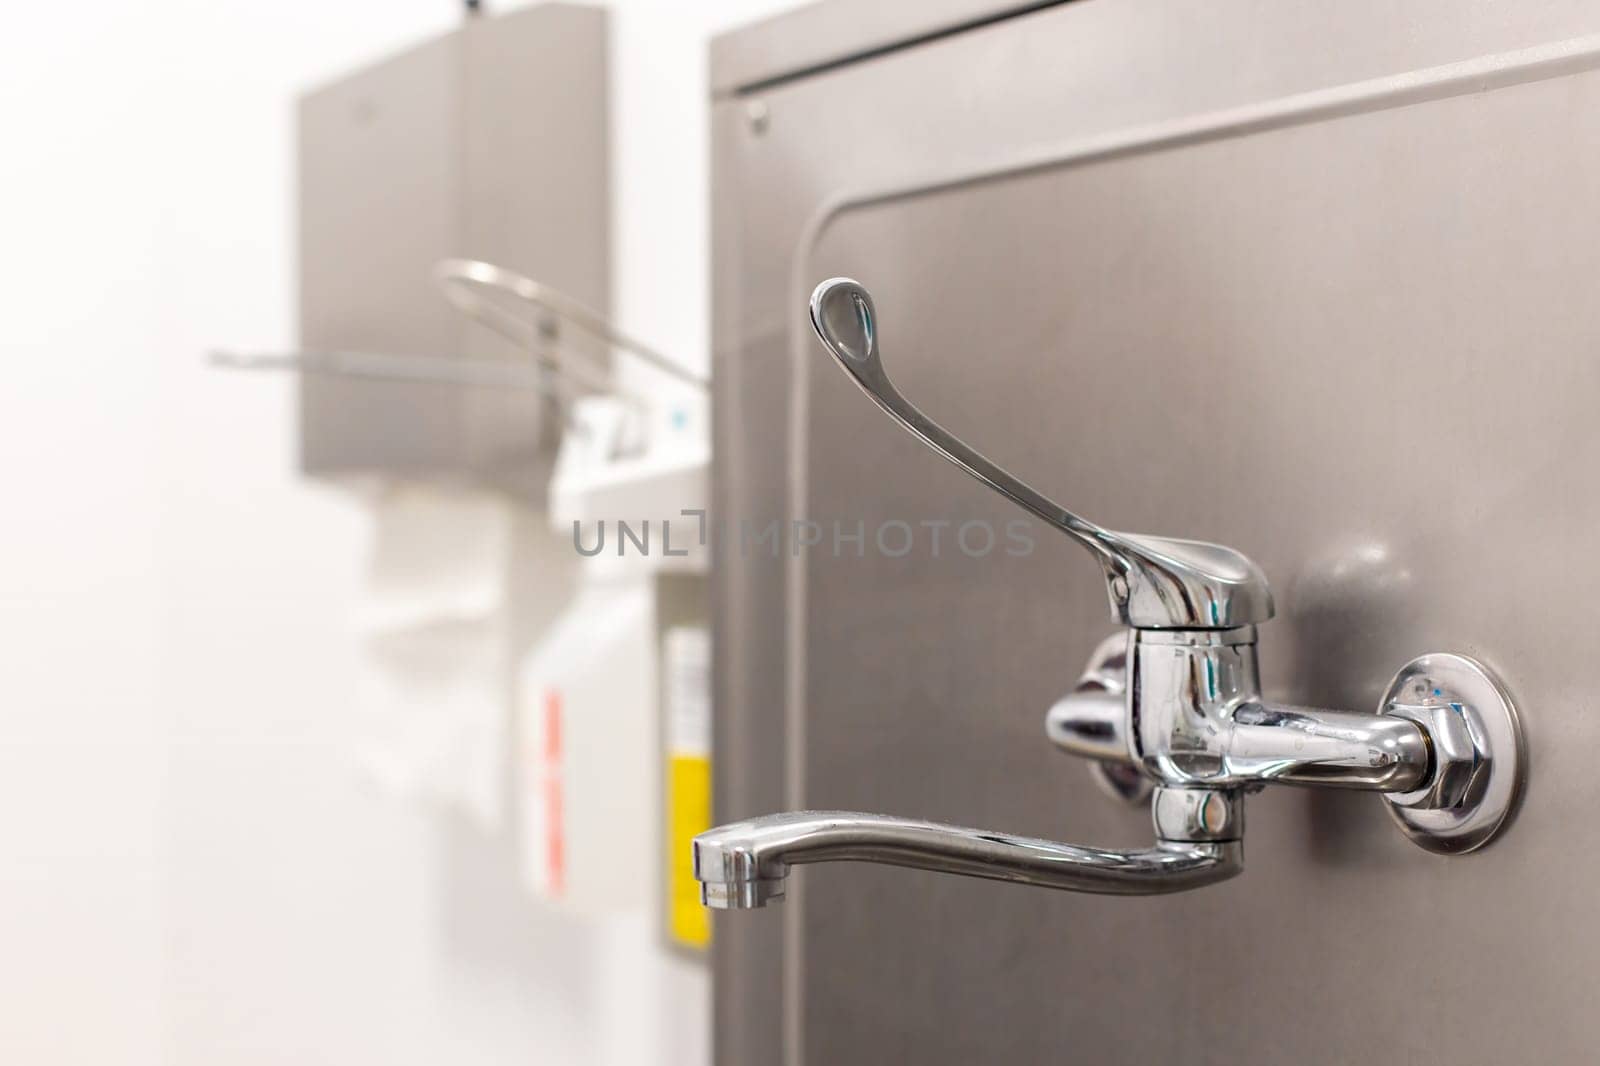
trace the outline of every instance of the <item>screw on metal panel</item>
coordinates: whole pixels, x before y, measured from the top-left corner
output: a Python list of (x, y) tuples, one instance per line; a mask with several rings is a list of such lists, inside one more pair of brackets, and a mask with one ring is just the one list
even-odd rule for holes
[(765, 133), (770, 123), (770, 114), (768, 106), (762, 100), (751, 100), (746, 103), (745, 110), (747, 122), (752, 133), (759, 136)]

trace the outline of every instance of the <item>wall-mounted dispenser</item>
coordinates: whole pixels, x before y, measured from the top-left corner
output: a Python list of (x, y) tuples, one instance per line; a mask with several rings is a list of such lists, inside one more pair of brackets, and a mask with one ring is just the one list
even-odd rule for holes
[(306, 474), (359, 489), (371, 532), (366, 586), (353, 614), (360, 658), (356, 759), (397, 794), (462, 811), (490, 829), (500, 826), (511, 790), (506, 776), (515, 665), (571, 596), (576, 565), (545, 522), (545, 489), (576, 399), (611, 390), (607, 340), (542, 320), (531, 333), (509, 331), (501, 317), (459, 314), (450, 280), (435, 273), (441, 262), (469, 254), (494, 260), (507, 278), (527, 270), (560, 289), (562, 308), (603, 322), (609, 299), (609, 155), (606, 15), (602, 9), (551, 3), (492, 18), (468, 17), (456, 30), (337, 79), (301, 97), (298, 108), (299, 346), (288, 354), (211, 356), (219, 366), (298, 371), (300, 466)]
[[(308, 94), (300, 106), (301, 345), (287, 354), (212, 354), (212, 362), (229, 368), (295, 371), (300, 379), (303, 472), (372, 491), (373, 547), (366, 601), (356, 613), (366, 657), (361, 713), (369, 725), (359, 761), (401, 793), (441, 803), (514, 840), (525, 883), (540, 900), (588, 916), (657, 908), (669, 942), (701, 948), (710, 935), (687, 860), (687, 840), (709, 825), (708, 605), (705, 538), (710, 443), (706, 379), (613, 325), (608, 317), (604, 19), (598, 11), (557, 5), (466, 22), (460, 30)], [(620, 851), (664, 860), (618, 879), (612, 857)], [(605, 552), (584, 547), (610, 532)], [(645, 538), (624, 543), (621, 524)]]
[[(455, 313), (435, 289), (434, 267), (441, 260), (468, 255), (543, 280), (603, 316), (609, 307), (609, 212), (606, 20), (600, 9), (552, 3), (489, 18), (467, 18), (458, 30), (329, 84), (301, 98), (299, 113), (300, 307), (302, 348), (309, 351), (379, 353), (396, 356), (455, 356), (526, 363), (525, 353), (506, 338)], [(462, 388), (416, 380), (376, 383), (329, 373), (301, 375), (301, 466), (308, 475), (342, 478), (395, 477), (494, 486), (539, 500), (555, 457), (557, 408), (535, 389)]]

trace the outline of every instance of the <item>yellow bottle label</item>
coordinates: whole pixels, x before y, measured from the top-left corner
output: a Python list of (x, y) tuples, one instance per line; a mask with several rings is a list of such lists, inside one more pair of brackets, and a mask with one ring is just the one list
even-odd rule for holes
[(675, 942), (695, 948), (705, 948), (711, 940), (710, 913), (701, 903), (698, 882), (693, 878), (691, 844), (693, 837), (711, 827), (711, 769), (709, 756), (674, 753), (668, 756), (667, 790), (668, 800), (667, 822), (668, 904), (668, 935)]

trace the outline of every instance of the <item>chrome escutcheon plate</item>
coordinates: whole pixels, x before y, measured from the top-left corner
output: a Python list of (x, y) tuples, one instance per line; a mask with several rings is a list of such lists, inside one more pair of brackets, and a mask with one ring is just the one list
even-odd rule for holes
[(1379, 708), (1379, 713), (1407, 718), (1423, 725), (1433, 742), (1434, 770), (1428, 782), (1416, 791), (1385, 795), (1390, 814), (1409, 838), (1426, 849), (1443, 854), (1462, 854), (1486, 846), (1509, 822), (1521, 797), (1526, 773), (1526, 751), (1519, 714), (1508, 691), (1493, 673), (1472, 658), (1450, 653), (1432, 653), (1412, 660), (1393, 679)]

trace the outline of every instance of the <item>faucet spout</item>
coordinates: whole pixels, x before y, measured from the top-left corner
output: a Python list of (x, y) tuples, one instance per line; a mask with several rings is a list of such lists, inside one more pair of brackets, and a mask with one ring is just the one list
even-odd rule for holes
[[(794, 864), (842, 861), (869, 862), (1098, 894), (1147, 895), (1183, 891), (1231, 878), (1242, 869), (1242, 808), (1235, 793), (1190, 791), (1165, 805), (1171, 834), (1205, 839), (1158, 839), (1154, 846), (1139, 850), (1100, 849), (886, 815), (836, 811), (801, 811), (766, 816), (716, 827), (694, 838), (694, 874), (702, 884), (702, 902), (715, 909), (749, 909), (783, 897), (788, 869)], [(1163, 805), (1157, 805), (1158, 829), (1160, 833)]]

